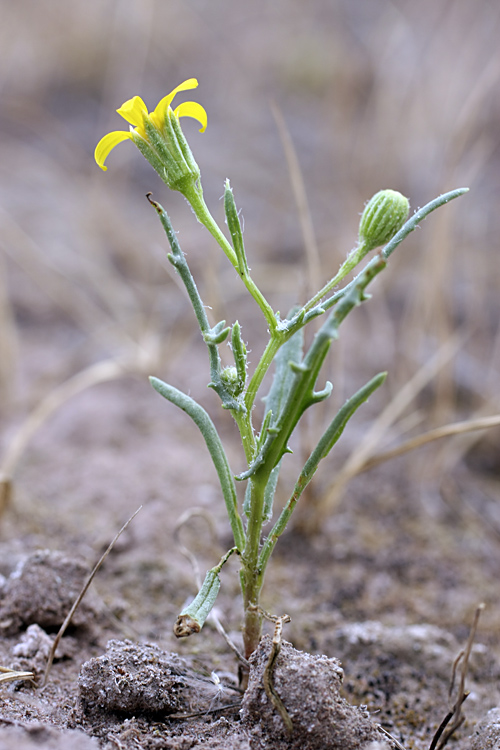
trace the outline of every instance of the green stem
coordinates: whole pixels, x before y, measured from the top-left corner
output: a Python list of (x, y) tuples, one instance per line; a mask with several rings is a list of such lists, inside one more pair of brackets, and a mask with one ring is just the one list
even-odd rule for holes
[(276, 317), (272, 308), (248, 274), (244, 272), (240, 271), (236, 254), (229, 242), (213, 218), (204, 200), (201, 185), (198, 189), (193, 186), (184, 193), (200, 223), (204, 225), (217, 242), (224, 252), (233, 266), (237, 271), (245, 286), (260, 308), (269, 326), (271, 332), (275, 330), (277, 325)]
[(268, 466), (272, 471), (287, 450), (288, 441), (304, 411), (313, 404), (330, 396), (332, 385), (328, 381), (323, 391), (315, 391), (314, 387), (320, 370), (332, 340), (337, 337), (339, 327), (351, 310), (365, 300), (364, 290), (368, 285), (386, 266), (387, 262), (377, 254), (358, 277), (357, 283), (330, 314), (328, 318), (316, 335), (305, 357), (299, 365), (294, 365), (296, 375), (289, 389), (287, 397), (277, 422), (272, 425), (249, 469), (236, 477), (240, 480), (248, 479), (263, 467)]
[(244, 451), (247, 463), (250, 464), (256, 452), (256, 441), (252, 425), (251, 414), (245, 410), (236, 411), (232, 411), (233, 416), (237, 424), (239, 430)]
[(209, 355), (211, 379), (211, 385), (220, 397), (225, 408), (230, 409), (233, 414), (241, 410), (241, 405), (229, 391), (226, 384), (221, 380), (221, 362), (217, 345), (212, 338), (217, 332), (222, 335), (225, 331), (229, 332), (229, 327), (223, 330), (224, 320), (213, 329), (210, 326), (205, 309), (195, 282), (168, 215), (162, 206), (151, 198), (151, 194), (147, 194), (147, 198), (158, 214), (171, 248), (171, 252), (167, 256), (183, 282), (189, 297), (203, 337), (208, 349)]
[(217, 242), (224, 252), (235, 269), (239, 268), (236, 254), (228, 241), (213, 218), (205, 202), (201, 185), (198, 188), (193, 185), (184, 194), (191, 206), (199, 222), (207, 229)]
[(317, 293), (304, 305), (303, 310), (307, 312), (316, 306), (324, 296), (330, 292), (336, 285), (342, 281), (345, 277), (363, 258), (366, 254), (365, 249), (365, 245), (362, 243), (350, 253), (335, 276)]
[(294, 329), (290, 331), (273, 331), (269, 341), (253, 374), (246, 391), (245, 398), (245, 405), (247, 413), (251, 414), (255, 399), (258, 391), (267, 371), (272, 363), (276, 354), (280, 348), (293, 333)]
[[(417, 211), (413, 216), (409, 218), (403, 226), (385, 246), (381, 254), (386, 260), (401, 242), (410, 234), (426, 216), (439, 207), (468, 192), (469, 188), (459, 188), (441, 195)], [(364, 245), (360, 245), (359, 247), (352, 251), (335, 276), (312, 298), (306, 304), (303, 309), (308, 312), (318, 304), (322, 298), (338, 284), (358, 263), (366, 254)]]
[(251, 478), (250, 510), (246, 532), (246, 543), (242, 559), (241, 581), (244, 604), (244, 620), (243, 633), (245, 657), (247, 658), (253, 653), (259, 642), (261, 634), (262, 617), (259, 612), (255, 609), (258, 605), (263, 580), (259, 566), (259, 554), (261, 539), (265, 499), (265, 490), (270, 473), (266, 466)]
[(240, 276), (245, 286), (259, 306), (268, 324), (270, 333), (276, 330), (277, 324), (275, 313), (248, 273), (240, 273)]

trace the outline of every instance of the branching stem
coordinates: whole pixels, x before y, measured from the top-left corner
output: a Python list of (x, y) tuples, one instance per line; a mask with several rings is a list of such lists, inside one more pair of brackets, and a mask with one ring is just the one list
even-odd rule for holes
[[(242, 229), (232, 191), (227, 181), (225, 197), (225, 209), (233, 247), (219, 228), (206, 206), (200, 184), (192, 185), (185, 194), (198, 219), (216, 240), (263, 313), (269, 329), (269, 341), (247, 385), (246, 382), (246, 349), (238, 322), (227, 328), (224, 320), (211, 327), (201, 298), (168, 216), (162, 207), (149, 198), (159, 215), (171, 247), (169, 259), (178, 272), (185, 286), (209, 353), (211, 386), (221, 398), (223, 407), (231, 411), (239, 430), (248, 468), (236, 478), (247, 482), (243, 511), (247, 518), (245, 527), (239, 511), (234, 477), (216, 428), (206, 411), (189, 396), (153, 377), (150, 381), (158, 392), (187, 413), (198, 426), (204, 438), (218, 474), (236, 546), (208, 573), (197, 597), (181, 616), (182, 636), (200, 630), (220, 588), (219, 571), (229, 555), (236, 550), (241, 559), (240, 580), (244, 603), (244, 655), (247, 660), (258, 645), (261, 636), (262, 614), (259, 603), (266, 568), (278, 538), (283, 533), (302, 494), (323, 459), (330, 453), (351, 416), (384, 381), (385, 373), (378, 374), (349, 399), (333, 418), (300, 472), (293, 491), (267, 537), (263, 541), (263, 526), (272, 516), (272, 500), (283, 456), (289, 451), (288, 442), (301, 417), (310, 406), (328, 398), (333, 386), (329, 383), (316, 391), (319, 375), (330, 346), (346, 316), (366, 299), (365, 290), (374, 278), (385, 269), (389, 257), (406, 236), (433, 210), (464, 193), (466, 189), (455, 190), (440, 196), (415, 213), (392, 238), (348, 284), (328, 297), (330, 293), (361, 261), (372, 245), (361, 242), (350, 254), (336, 275), (302, 307), (294, 310), (286, 319), (280, 320), (249, 275)], [(266, 410), (260, 433), (253, 428), (252, 413), (256, 398), (265, 376), (274, 361), (276, 366), (272, 388), (266, 399)], [(301, 330), (308, 322), (330, 311), (305, 354)], [(230, 335), (236, 367), (222, 370), (218, 346)]]

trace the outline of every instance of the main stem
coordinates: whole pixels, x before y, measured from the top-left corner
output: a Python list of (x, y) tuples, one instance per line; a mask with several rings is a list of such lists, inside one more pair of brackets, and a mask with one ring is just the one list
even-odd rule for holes
[(264, 507), (264, 495), (270, 472), (266, 467), (262, 467), (260, 471), (256, 472), (250, 479), (251, 486), (250, 511), (246, 533), (246, 545), (242, 557), (241, 582), (244, 604), (244, 624), (243, 629), (244, 651), (245, 657), (249, 658), (258, 645), (261, 636), (262, 616), (258, 608), (263, 579), (263, 572), (259, 565), (259, 558)]

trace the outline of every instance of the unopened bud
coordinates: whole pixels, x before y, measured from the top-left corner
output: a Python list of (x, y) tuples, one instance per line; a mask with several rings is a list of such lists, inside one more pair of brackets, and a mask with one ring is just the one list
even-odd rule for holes
[(365, 206), (359, 225), (359, 243), (363, 245), (365, 252), (388, 243), (397, 232), (402, 228), (408, 217), (410, 208), (408, 199), (399, 192), (389, 189), (378, 191)]
[(239, 389), (239, 378), (237, 368), (234, 366), (228, 366), (223, 369), (221, 373), (221, 378), (223, 382), (226, 386), (228, 390), (232, 395), (236, 395), (236, 394)]

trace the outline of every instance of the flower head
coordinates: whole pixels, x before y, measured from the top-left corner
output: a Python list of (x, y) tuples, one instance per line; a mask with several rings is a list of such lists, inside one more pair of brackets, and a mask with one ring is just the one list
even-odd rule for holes
[(129, 131), (114, 131), (101, 138), (95, 150), (95, 159), (99, 167), (106, 171), (105, 161), (112, 149), (122, 141), (131, 139), (156, 170), (169, 187), (184, 192), (183, 187), (186, 180), (199, 180), (199, 169), (194, 159), (180, 127), (179, 118), (187, 116), (196, 119), (201, 124), (200, 133), (205, 131), (207, 124), (207, 115), (205, 109), (197, 102), (184, 102), (172, 110), (170, 105), (178, 92), (196, 88), (199, 83), (194, 78), (184, 81), (160, 101), (153, 112), (149, 113), (142, 97), (136, 96), (124, 103), (117, 111), (131, 126)]
[(409, 215), (409, 200), (398, 191), (386, 189), (376, 193), (366, 205), (360, 220), (359, 231), (359, 240), (366, 252), (390, 241), (395, 234), (402, 228)]

